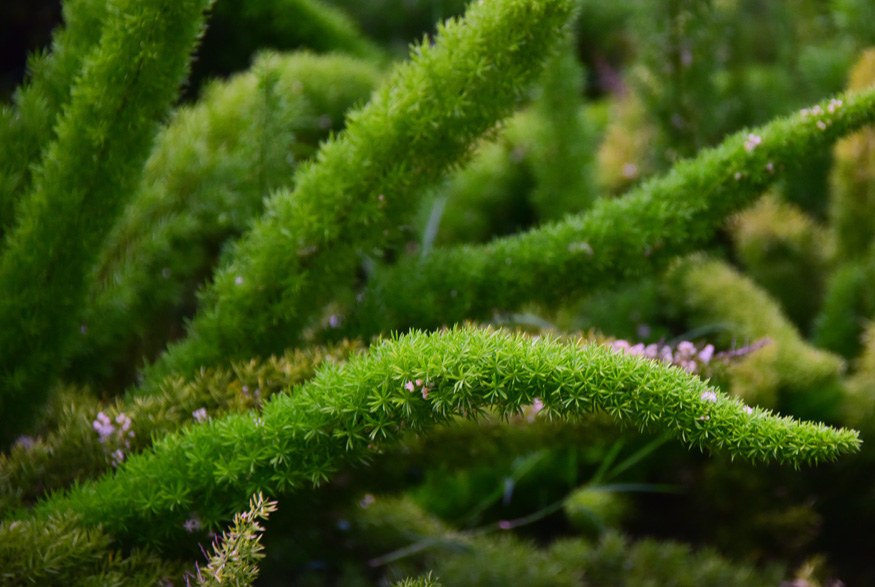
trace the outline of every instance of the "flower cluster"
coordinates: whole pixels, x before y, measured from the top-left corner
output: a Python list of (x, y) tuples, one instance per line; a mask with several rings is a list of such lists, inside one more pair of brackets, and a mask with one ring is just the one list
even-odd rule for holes
[(415, 382), (409, 381), (405, 383), (404, 388), (408, 391), (412, 393), (416, 392), (418, 389), (421, 393), (423, 399), (428, 399), (428, 395), (431, 390), (427, 385), (427, 383), (420, 379), (415, 380)]
[(203, 527), (203, 524), (199, 517), (194, 513), (190, 518), (183, 523), (183, 527), (187, 533), (191, 533), (195, 532), (199, 530)]
[(681, 341), (674, 350), (670, 345), (662, 345), (655, 343), (648, 345), (641, 343), (631, 345), (627, 340), (617, 340), (610, 344), (612, 349), (619, 352), (626, 352), (632, 355), (641, 356), (673, 364), (691, 373), (697, 373), (701, 367), (707, 366), (714, 356), (714, 348), (710, 343), (699, 350), (691, 341)]
[(755, 134), (749, 134), (744, 144), (746, 150), (749, 152), (753, 151), (762, 141), (761, 137)]
[(114, 422), (105, 413), (101, 411), (91, 425), (99, 435), (99, 441), (104, 447), (105, 452), (109, 454), (111, 462), (114, 467), (118, 466), (126, 457), (123, 449), (130, 449), (130, 439), (134, 437), (135, 433), (131, 429), (131, 420), (126, 414), (121, 413), (116, 417)]
[[(810, 116), (817, 117), (824, 115), (824, 110), (817, 105), (809, 109), (807, 108), (800, 111), (801, 115), (804, 117)], [(844, 105), (842, 100), (833, 98), (830, 101), (826, 109), (829, 114), (833, 114)], [(829, 118), (817, 120), (816, 125), (818, 129), (825, 130), (832, 122)]]

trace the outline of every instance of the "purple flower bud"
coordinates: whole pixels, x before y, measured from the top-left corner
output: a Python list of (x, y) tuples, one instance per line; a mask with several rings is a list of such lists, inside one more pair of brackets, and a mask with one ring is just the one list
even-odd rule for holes
[(701, 362), (706, 365), (709, 363), (713, 356), (714, 352), (714, 345), (708, 344), (699, 352), (698, 357)]

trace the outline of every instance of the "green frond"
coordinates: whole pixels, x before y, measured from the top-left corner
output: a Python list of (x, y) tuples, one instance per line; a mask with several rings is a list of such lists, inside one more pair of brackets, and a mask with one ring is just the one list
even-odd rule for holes
[(5, 445), (32, 420), (49, 387), (45, 384), (56, 376), (66, 343), (76, 332), (75, 313), (85, 296), (86, 276), (106, 236), (138, 178), (158, 122), (165, 115), (183, 79), (190, 54), (200, 34), (209, 0), (135, 2), (130, 0), (112, 2), (100, 41), (83, 60), (83, 67), (71, 91), (71, 101), (56, 124), (56, 140), (44, 151), (34, 191), (17, 207), (18, 225), (6, 234), (0, 264), (0, 444)]
[[(398, 440), (404, 431), (420, 433), (460, 415), (471, 418), (490, 409), (506, 416), (517, 414), (539, 397), (547, 416), (569, 418), (591, 412), (605, 412), (621, 424), (644, 430), (660, 430), (690, 447), (718, 451), (753, 462), (819, 463), (859, 449), (858, 433), (776, 416), (760, 408), (751, 408), (715, 390), (695, 376), (671, 366), (612, 351), (604, 345), (576, 345), (489, 330), (462, 328), (432, 334), (414, 333), (384, 341), (342, 366), (325, 365), (312, 381), (288, 394), (277, 395), (258, 413), (227, 416), (158, 440), (151, 453), (133, 456), (111, 476), (42, 503), (37, 509), (43, 515), (70, 508), (91, 523), (102, 523), (107, 530), (141, 541), (160, 542), (181, 533), (184, 521), (195, 511), (206, 526), (213, 527), (240, 496), (261, 490), (281, 491), (325, 480), (346, 464), (366, 459), (370, 450)], [(219, 503), (204, 496), (230, 495), (233, 503)]]

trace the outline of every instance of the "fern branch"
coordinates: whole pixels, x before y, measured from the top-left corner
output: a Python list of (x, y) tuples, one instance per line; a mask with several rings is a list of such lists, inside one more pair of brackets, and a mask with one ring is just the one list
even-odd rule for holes
[(708, 240), (730, 214), (739, 210), (758, 197), (788, 163), (824, 148), (841, 136), (875, 120), (875, 88), (861, 92), (844, 95), (756, 129), (739, 132), (714, 149), (705, 150), (695, 158), (677, 164), (666, 176), (647, 182), (620, 199), (598, 201), (590, 211), (518, 236), (497, 240), (485, 246), (463, 246), (435, 251), (425, 259), (409, 259), (376, 274), (349, 322), (350, 330), (364, 335), (409, 327), (431, 328), (469, 318), (480, 319), (533, 300), (551, 305), (575, 293), (652, 273), (673, 256), (690, 252)]
[(210, 87), (198, 105), (177, 110), (171, 123), (159, 133), (154, 150), (147, 161), (139, 190), (110, 234), (94, 270), (91, 290), (79, 317), (80, 333), (65, 374), (79, 381), (98, 381), (152, 358), (163, 348), (173, 327), (181, 329), (181, 318), (193, 301), (196, 287), (215, 263), (218, 246), (244, 232), (248, 224), (261, 213), (263, 200), (274, 187), (291, 184), (296, 166), (312, 155), (331, 130), (341, 131), (345, 112), (355, 104), (366, 100), (381, 73), (366, 61), (344, 56), (317, 56), (305, 52), (282, 56), (270, 53), (259, 56), (251, 71)]
[(449, 21), (440, 27), (434, 47), (427, 40), (413, 49), (412, 62), (398, 67), (365, 108), (349, 115), (346, 131), (340, 138), (323, 146), (314, 164), (303, 167), (297, 174), (295, 192), (279, 191), (268, 201), (266, 214), (239, 242), (201, 299), (201, 312), (192, 320), (186, 340), (170, 348), (146, 376), (147, 382), (170, 372), (185, 374), (218, 360), (270, 353), (292, 345), (309, 321), (340, 288), (352, 284), (360, 253), (389, 246), (412, 209), (416, 196), (466, 156), (473, 141), (510, 113), (521, 94), (535, 78), (572, 15), (572, 0), (504, 0), (473, 4), (463, 20)]
[(241, 500), (260, 490), (275, 493), (328, 479), (346, 461), (367, 459), (370, 451), (399, 439), (404, 432), (421, 433), (462, 414), (472, 418), (490, 408), (503, 415), (518, 414), (538, 396), (550, 416), (566, 418), (601, 410), (627, 426), (661, 430), (690, 447), (706, 448), (753, 461), (775, 460), (795, 464), (822, 462), (859, 449), (858, 433), (779, 417), (729, 398), (683, 370), (593, 345), (582, 346), (495, 331), (464, 328), (432, 334), (415, 333), (382, 343), (343, 366), (324, 366), (313, 380), (290, 395), (276, 395), (258, 415), (239, 415), (211, 421), (158, 441), (152, 452), (131, 457), (113, 476), (75, 488), (68, 495), (52, 497), (35, 508), (42, 516), (65, 508), (81, 514), (87, 523), (101, 523), (110, 531), (136, 541), (159, 543), (181, 534), (185, 520), (196, 510), (201, 521), (212, 527)]
[(62, 9), (65, 26), (53, 32), (51, 52), (30, 56), (28, 80), (14, 94), (14, 107), (3, 106), (2, 110), (3, 118), (0, 122), (0, 236), (14, 227), (16, 205), (29, 191), (34, 174), (38, 178), (43, 172), (37, 165), (41, 154), (56, 136), (54, 127), (62, 107), (70, 102), (70, 93), (85, 58), (98, 43), (107, 12), (108, 3), (103, 0), (65, 0)]
[(106, 472), (109, 467), (151, 446), (153, 439), (203, 420), (221, 418), (230, 413), (241, 413), (258, 408), (272, 396), (312, 378), (318, 366), (324, 362), (344, 362), (350, 354), (361, 350), (357, 344), (348, 343), (334, 347), (311, 347), (305, 350), (288, 351), (282, 357), (236, 363), (218, 368), (201, 370), (191, 381), (173, 377), (162, 382), (159, 392), (149, 396), (100, 403), (86, 392), (56, 391), (51, 403), (59, 415), (48, 431), (18, 443), (0, 457), (0, 515), (18, 507), (31, 505), (43, 495), (66, 488), (73, 483), (95, 478)]
[(192, 49), (200, 33), (209, 0), (155, 0), (145, 3), (133, 0), (118, 0), (111, 4), (101, 43), (89, 55), (72, 94), (71, 103), (57, 124), (57, 139), (44, 154), (40, 179), (30, 197), (19, 208), (20, 223), (7, 236), (0, 268), (0, 444), (4, 444), (30, 422), (49, 388), (46, 384), (57, 373), (64, 346), (75, 329), (75, 311), (85, 295), (85, 276), (134, 183), (150, 146), (156, 123), (166, 112), (183, 77)]

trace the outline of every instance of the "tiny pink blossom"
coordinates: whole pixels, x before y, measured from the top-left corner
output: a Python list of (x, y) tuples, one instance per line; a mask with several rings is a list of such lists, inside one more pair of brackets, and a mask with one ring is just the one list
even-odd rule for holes
[(114, 433), (115, 429), (109, 417), (101, 411), (98, 414), (96, 418), (92, 423), (93, 427), (99, 436), (99, 441), (104, 444), (112, 435)]
[(689, 360), (684, 360), (679, 363), (680, 367), (690, 373), (695, 373), (697, 370), (697, 365), (695, 361)]
[(761, 144), (762, 140), (760, 136), (753, 134), (749, 134), (744, 144), (746, 150), (749, 152), (753, 151), (757, 146)]
[(612, 343), (612, 350), (622, 352), (624, 352), (630, 349), (630, 344), (626, 340), (617, 340)]
[(202, 523), (200, 519), (196, 515), (192, 515), (192, 517), (187, 520), (183, 523), (183, 527), (188, 533), (192, 533), (196, 531), (201, 529)]
[(688, 341), (683, 341), (678, 344), (677, 349), (679, 355), (683, 358), (687, 358), (691, 357), (695, 354), (696, 350), (694, 344)]
[(708, 364), (712, 358), (714, 353), (714, 345), (708, 344), (698, 353), (698, 357), (700, 361), (704, 364)]
[(535, 397), (530, 407), (529, 415), (527, 417), (528, 422), (533, 422), (537, 416), (538, 413), (543, 410), (544, 406), (542, 401), (539, 397)]
[(415, 391), (415, 387), (413, 382), (407, 382), (404, 386), (410, 393), (411, 391), (411, 393)]
[(634, 163), (626, 162), (622, 167), (622, 173), (625, 178), (630, 179), (637, 177), (638, 173), (638, 167)]
[(662, 347), (659, 357), (661, 361), (668, 362), (672, 362), (673, 358), (672, 348), (666, 345)]
[(118, 449), (111, 454), (112, 466), (116, 467), (122, 463), (125, 459), (125, 453), (120, 449)]
[(705, 401), (716, 402), (717, 402), (717, 394), (712, 391), (706, 391), (701, 394), (701, 399)]

